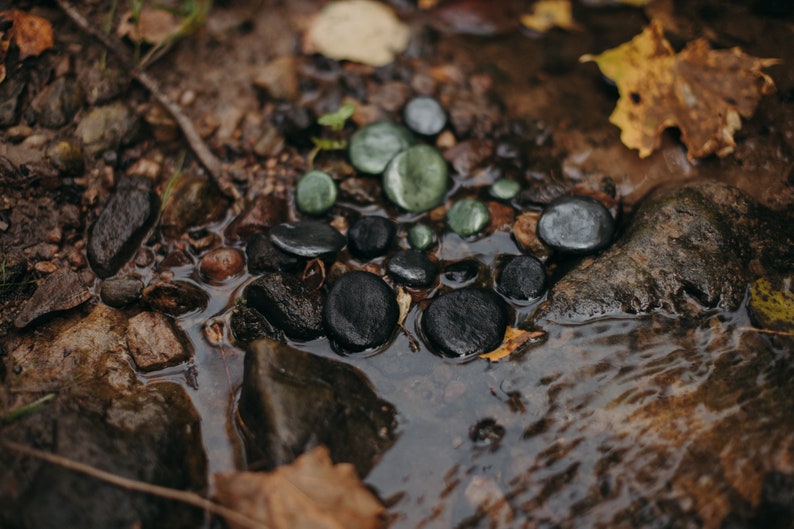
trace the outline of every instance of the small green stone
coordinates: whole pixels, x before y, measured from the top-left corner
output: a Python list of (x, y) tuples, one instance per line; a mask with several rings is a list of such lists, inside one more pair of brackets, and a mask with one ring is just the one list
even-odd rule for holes
[(427, 249), (434, 243), (434, 234), (430, 227), (424, 224), (416, 224), (409, 230), (408, 237), (409, 245), (414, 249), (420, 251)]
[(304, 174), (299, 180), (296, 186), (295, 193), (297, 206), (301, 212), (312, 215), (318, 215), (324, 213), (334, 205), (337, 197), (337, 188), (335, 183), (330, 175), (322, 171), (316, 170), (311, 170)]
[(517, 195), (521, 188), (520, 184), (515, 181), (507, 179), (499, 179), (493, 183), (490, 189), (490, 194), (495, 198), (501, 200), (510, 200)]
[(388, 164), (399, 152), (403, 151), (415, 143), (413, 136), (405, 127), (388, 121), (379, 121), (361, 128), (352, 135), (349, 145), (349, 156), (352, 164), (358, 171), (369, 174), (380, 174), (384, 171)]
[(447, 170), (447, 164), (440, 152), (434, 147), (427, 145), (416, 145), (396, 155), (389, 164), (383, 176), (383, 187), (387, 196), (393, 203), (410, 212), (420, 212), (429, 210), (441, 204), (448, 187)]
[(471, 199), (462, 199), (454, 204), (448, 211), (446, 215), (446, 220), (449, 227), (452, 231), (463, 237), (471, 236), (476, 234), (486, 227), (490, 221), (490, 215), (488, 209), (485, 204), (477, 200)]

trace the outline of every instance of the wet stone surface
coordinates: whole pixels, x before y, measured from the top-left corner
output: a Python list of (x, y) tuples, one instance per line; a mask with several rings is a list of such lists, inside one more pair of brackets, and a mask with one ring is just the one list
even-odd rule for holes
[(443, 277), (449, 282), (458, 286), (463, 286), (475, 280), (480, 272), (480, 266), (476, 260), (464, 260), (449, 264), (444, 268)]
[(557, 251), (574, 254), (587, 254), (596, 252), (605, 248), (612, 242), (615, 229), (614, 219), (608, 210), (599, 202), (591, 198), (582, 196), (563, 196), (550, 203), (544, 210), (538, 222), (537, 231), (538, 235), (543, 242)]
[(349, 144), (349, 156), (354, 167), (363, 173), (372, 174), (382, 174), (389, 163), (395, 156), (415, 143), (414, 139), (409, 131), (400, 125), (386, 121), (381, 121), (362, 127), (351, 136)]
[(394, 291), (379, 277), (368, 272), (354, 271), (342, 276), (334, 282), (326, 300), (323, 312), (323, 322), (330, 338), (345, 350), (355, 352), (376, 347), (386, 343), (392, 336), (398, 320), (399, 310)]
[(305, 221), (280, 224), (272, 228), (269, 235), (271, 242), (277, 247), (285, 252), (298, 256), (309, 258), (333, 256), (345, 246), (346, 240), (344, 236), (332, 227), (325, 223), (317, 221)]
[(183, 280), (160, 281), (149, 284), (144, 289), (142, 295), (142, 301), (155, 310), (171, 316), (179, 316), (202, 310), (206, 307), (209, 301), (209, 294), (193, 283)]
[(295, 195), (297, 207), (304, 213), (311, 215), (320, 215), (324, 213), (333, 206), (336, 201), (337, 195), (337, 187), (331, 176), (327, 173), (319, 170), (313, 170), (306, 173), (298, 180), (295, 190)]
[(469, 237), (478, 234), (487, 226), (490, 221), (490, 214), (486, 205), (478, 200), (470, 199), (463, 199), (456, 202), (448, 211), (446, 217), (447, 224), (450, 229), (462, 237)]
[(441, 355), (452, 358), (462, 359), (485, 353), (494, 349), (501, 344), (507, 325), (507, 315), (506, 306), (502, 299), (492, 291), (479, 288), (464, 288), (446, 293), (435, 299), (422, 314), (422, 330), (430, 345)]
[(360, 259), (368, 260), (380, 256), (385, 255), (391, 246), (396, 232), (396, 224), (385, 217), (375, 216), (367, 216), (359, 219), (352, 224), (348, 231), (348, 249), (352, 255)]
[(448, 171), (446, 162), (437, 149), (428, 145), (417, 145), (402, 152), (394, 157), (387, 167), (383, 177), (383, 184), (384, 192), (391, 201), (400, 207), (410, 212), (422, 212), (438, 206), (441, 202), (448, 186)]
[(406, 104), (403, 114), (405, 123), (410, 129), (418, 134), (425, 136), (433, 136), (441, 132), (446, 124), (446, 113), (443, 108), (437, 100), (431, 97), (425, 96), (420, 96), (412, 99)]
[(322, 322), (323, 298), (322, 291), (318, 290), (311, 291), (295, 276), (272, 271), (260, 277), (247, 286), (243, 295), (248, 306), (257, 310), (274, 326), (292, 338), (306, 340), (314, 339), (324, 334)]
[(428, 249), (435, 241), (435, 235), (431, 228), (425, 224), (416, 224), (409, 229), (408, 236), (408, 242), (411, 247), (412, 248), (420, 251)]
[(214, 281), (223, 281), (241, 273), (245, 265), (245, 261), (240, 251), (234, 248), (222, 247), (211, 250), (201, 258), (199, 265), (199, 270), (204, 277)]
[(401, 250), (393, 254), (389, 259), (387, 265), (387, 271), (390, 276), (399, 283), (412, 287), (428, 287), (434, 282), (437, 276), (439, 268), (437, 264), (429, 259), (424, 253), (414, 250)]
[(184, 362), (190, 358), (191, 352), (186, 346), (186, 337), (176, 330), (172, 321), (166, 316), (160, 313), (152, 312), (142, 312), (129, 319), (126, 336), (128, 347), (136, 365), (143, 371), (155, 371)]
[(114, 277), (103, 280), (100, 285), (100, 296), (103, 302), (109, 306), (116, 308), (121, 308), (132, 304), (140, 300), (144, 286), (143, 282), (140, 278), (134, 277)]
[(497, 283), (499, 291), (511, 298), (521, 300), (528, 300), (540, 297), (547, 290), (547, 278), (545, 268), (541, 261), (532, 256), (522, 255), (510, 259), (501, 270)]
[(275, 247), (270, 241), (269, 236), (263, 233), (258, 233), (251, 236), (246, 246), (247, 265), (250, 273), (255, 274), (261, 273), (267, 271), (284, 271), (291, 272), (299, 270), (302, 266), (303, 260), (296, 256), (284, 252)]

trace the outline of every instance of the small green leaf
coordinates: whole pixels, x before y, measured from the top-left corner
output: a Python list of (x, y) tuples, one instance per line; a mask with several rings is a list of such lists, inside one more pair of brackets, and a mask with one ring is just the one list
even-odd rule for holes
[(335, 150), (343, 150), (347, 148), (347, 139), (340, 139), (320, 138), (312, 137), (311, 139), (314, 144), (318, 150), (324, 151)]
[(50, 393), (26, 405), (24, 405), (9, 411), (1, 418), (2, 422), (9, 423), (24, 416), (35, 412), (45, 407), (47, 402), (55, 397), (55, 393)]
[(318, 123), (321, 125), (330, 127), (334, 131), (341, 131), (344, 127), (345, 121), (352, 116), (356, 108), (354, 104), (350, 103), (347, 103), (342, 105), (339, 109), (334, 112), (325, 114), (318, 118)]
[(788, 333), (794, 331), (794, 291), (792, 291), (792, 278), (788, 277), (773, 285), (769, 279), (762, 277), (755, 281), (751, 287), (749, 307), (751, 316), (756, 325), (765, 329)]

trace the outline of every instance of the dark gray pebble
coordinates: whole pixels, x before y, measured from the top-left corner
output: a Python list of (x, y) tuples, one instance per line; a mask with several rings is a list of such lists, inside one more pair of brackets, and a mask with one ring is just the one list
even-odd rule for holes
[(505, 302), (494, 291), (478, 288), (465, 288), (443, 294), (433, 301), (424, 312), (422, 319), (422, 330), (431, 348), (445, 357), (461, 359), (491, 351), (501, 344), (507, 325), (507, 312)]
[(247, 265), (250, 273), (260, 273), (268, 271), (298, 271), (305, 261), (293, 255), (284, 252), (275, 247), (270, 241), (267, 235), (263, 233), (257, 233), (251, 236), (246, 246)]
[(542, 262), (533, 256), (521, 255), (513, 258), (503, 267), (498, 279), (498, 289), (505, 295), (516, 300), (530, 300), (540, 296), (547, 290), (547, 280), (545, 268)]
[(426, 287), (431, 285), (434, 281), (438, 273), (439, 268), (437, 264), (429, 259), (424, 253), (413, 250), (402, 250), (393, 254), (389, 260), (387, 266), (387, 273), (398, 282), (411, 287)]
[(354, 271), (342, 276), (334, 282), (328, 295), (323, 312), (323, 322), (328, 335), (339, 345), (346, 350), (354, 352), (376, 347), (385, 343), (390, 339), (396, 327), (399, 315), (399, 308), (394, 291), (379, 277), (368, 272)]
[(432, 136), (441, 132), (446, 124), (447, 119), (445, 111), (439, 102), (433, 98), (428, 96), (418, 96), (409, 101), (404, 109), (404, 122), (408, 128), (417, 133), (426, 136)]
[(144, 286), (143, 282), (140, 278), (134, 277), (114, 277), (102, 281), (100, 288), (100, 296), (103, 302), (107, 305), (116, 308), (121, 308), (136, 302), (140, 299)]
[(608, 209), (598, 201), (589, 197), (581, 196), (563, 196), (552, 201), (544, 210), (538, 223), (537, 233), (540, 239), (549, 246), (560, 252), (580, 255), (594, 253), (607, 247), (611, 242), (614, 234), (615, 226), (614, 220)]
[(297, 256), (311, 258), (320, 257), (335, 254), (345, 246), (346, 238), (334, 228), (322, 222), (316, 221), (305, 221), (303, 222), (293, 222), (280, 224), (272, 228), (270, 232), (270, 240), (275, 246), (284, 251)]
[(321, 290), (309, 290), (300, 279), (292, 275), (272, 272), (257, 279), (244, 289), (244, 297), (248, 306), (254, 308), (264, 315), (270, 323), (282, 331), (290, 338), (308, 340), (323, 336), (322, 317), (323, 298)]
[(348, 249), (353, 256), (361, 259), (368, 260), (385, 254), (391, 245), (396, 231), (395, 223), (384, 217), (374, 216), (361, 217), (348, 229)]

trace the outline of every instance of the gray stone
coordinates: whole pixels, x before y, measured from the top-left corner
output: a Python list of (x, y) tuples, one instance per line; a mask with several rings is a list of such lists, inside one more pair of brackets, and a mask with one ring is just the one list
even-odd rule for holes
[(187, 346), (187, 340), (174, 326), (172, 321), (166, 316), (160, 313), (152, 312), (142, 312), (129, 320), (126, 337), (130, 353), (139, 369), (143, 371), (154, 371), (175, 365), (184, 362), (190, 358), (191, 352)]
[(391, 160), (400, 152), (406, 149), (415, 143), (411, 133), (403, 127), (394, 123), (386, 121), (382, 121), (373, 123), (361, 128), (352, 135), (349, 146), (349, 156), (354, 167), (361, 172), (371, 174), (379, 174), (383, 172)]
[(96, 155), (106, 150), (113, 149), (132, 140), (139, 127), (139, 119), (125, 103), (115, 102), (104, 106), (96, 107), (84, 115), (76, 130), (77, 137), (82, 141), (85, 151), (90, 155)]
[(134, 277), (117, 277), (103, 280), (100, 286), (100, 296), (103, 302), (109, 306), (116, 308), (121, 308), (136, 302), (140, 299), (144, 286), (143, 282), (140, 278)]
[(83, 105), (85, 101), (85, 95), (83, 89), (72, 77), (61, 77), (51, 83), (34, 100), (33, 105), (38, 111), (37, 123), (44, 127), (55, 129), (70, 123), (75, 114)]
[(314, 221), (306, 221), (302, 222), (293, 222), (280, 224), (272, 228), (270, 232), (270, 241), (281, 250), (297, 256), (309, 258), (332, 256), (341, 250), (346, 244), (346, 238), (338, 231), (324, 222)]
[(537, 231), (538, 237), (546, 244), (559, 252), (580, 255), (595, 253), (607, 247), (612, 241), (615, 229), (615, 223), (612, 215), (606, 207), (595, 199), (585, 196), (574, 196), (561, 196), (551, 202), (543, 211), (538, 222)]
[(441, 204), (448, 187), (448, 174), (447, 163), (435, 147), (427, 145), (416, 145), (396, 155), (388, 165), (383, 176), (383, 188), (386, 195), (393, 203), (410, 212), (420, 212), (429, 210)]

